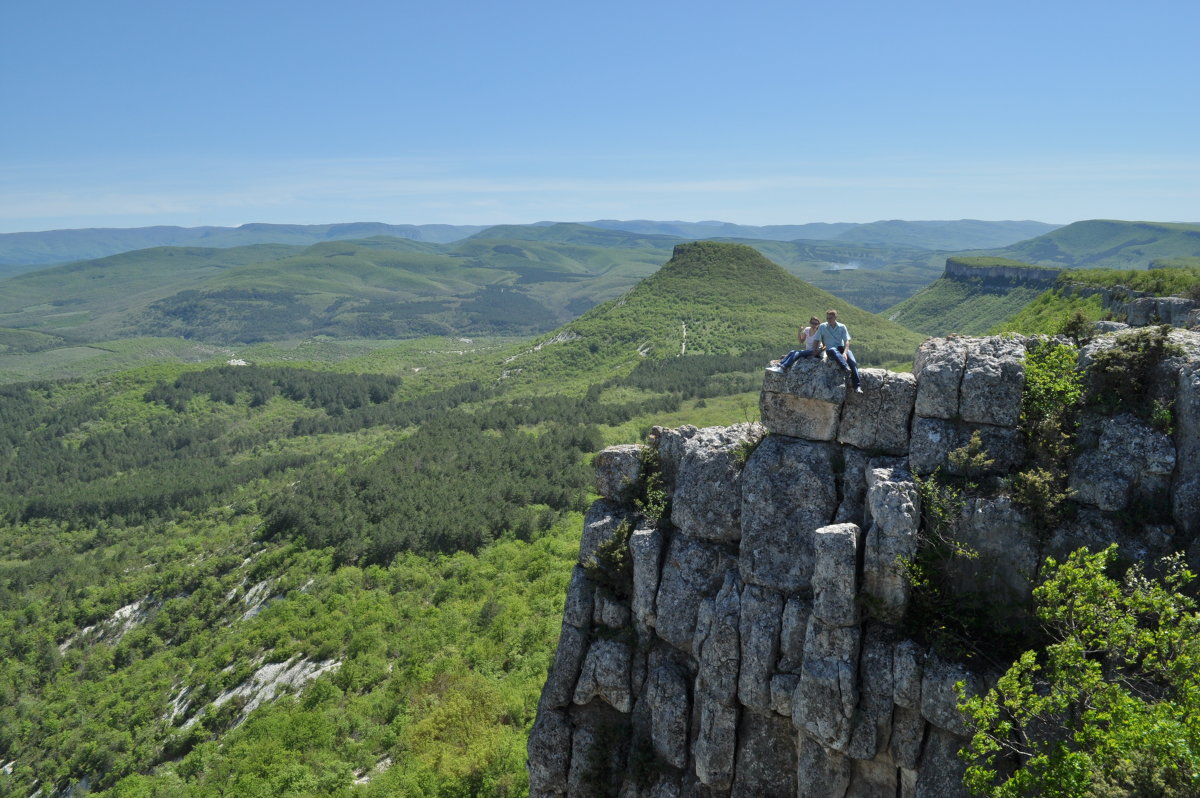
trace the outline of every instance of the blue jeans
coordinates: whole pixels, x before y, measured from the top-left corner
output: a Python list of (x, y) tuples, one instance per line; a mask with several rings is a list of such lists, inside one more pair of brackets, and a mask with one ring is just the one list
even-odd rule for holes
[(804, 349), (806, 350), (792, 350), (782, 359), (779, 364), (781, 368), (789, 368), (794, 362), (800, 358), (811, 357), (815, 354), (812, 350)]
[(831, 357), (845, 370), (850, 372), (853, 385), (856, 389), (860, 384), (860, 379), (858, 371), (857, 363), (852, 352), (846, 347), (845, 354), (836, 348), (830, 348), (826, 350), (827, 354)]

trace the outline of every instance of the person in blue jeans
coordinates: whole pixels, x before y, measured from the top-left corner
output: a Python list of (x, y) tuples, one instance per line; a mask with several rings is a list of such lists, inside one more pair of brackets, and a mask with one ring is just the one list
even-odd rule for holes
[(856, 360), (849, 348), (851, 337), (846, 325), (837, 321), (837, 311), (831, 309), (826, 312), (826, 322), (820, 325), (816, 334), (819, 341), (823, 344), (828, 355), (834, 359), (844, 371), (848, 371), (851, 376), (853, 387), (856, 393), (862, 393), (861, 383)]
[(819, 357), (821, 353), (821, 348), (816, 335), (821, 320), (814, 316), (810, 318), (809, 327), (801, 327), (798, 331), (797, 338), (801, 349), (790, 351), (782, 360), (772, 362), (768, 369), (775, 371), (782, 371), (788, 368), (800, 358)]

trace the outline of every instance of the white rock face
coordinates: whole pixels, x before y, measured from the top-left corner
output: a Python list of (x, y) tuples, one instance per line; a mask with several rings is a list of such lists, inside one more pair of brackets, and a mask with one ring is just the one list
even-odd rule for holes
[[(562, 632), (528, 745), (532, 796), (726, 796), (966, 798), (958, 752), (970, 732), (957, 707), (956, 682), (982, 691), (1000, 674), (975, 672), (900, 633), (913, 596), (904, 568), (928, 545), (917, 481), (936, 470), (954, 472), (948, 456), (978, 433), (993, 465), (976, 477), (988, 487), (964, 500), (952, 534), (979, 555), (947, 566), (946, 589), (969, 596), (987, 595), (1019, 619), (1046, 556), (1117, 542), (1123, 557), (1141, 561), (1186, 548), (1193, 568), (1200, 566), (1200, 331), (1170, 333), (1187, 354), (1161, 362), (1147, 391), (1174, 404), (1171, 434), (1130, 416), (1085, 416), (1069, 475), (1077, 511), (1048, 531), (1008, 496), (1002, 477), (1027, 464), (1023, 434), (1018, 425), (1027, 341), (1017, 338), (932, 338), (919, 348), (912, 375), (863, 368), (863, 395), (848, 392), (845, 375), (825, 362), (803, 361), (785, 374), (766, 373), (760, 403), (763, 427), (654, 429), (651, 441), (672, 506), (671, 519), (643, 518), (629, 499), (638, 447), (612, 449), (598, 461), (604, 497), (587, 514), (579, 552), (583, 564), (626, 523), (632, 574), (624, 591), (599, 586), (579, 567), (568, 585)], [(1096, 339), (1079, 357), (1084, 365), (1129, 329)], [(1154, 519), (1131, 519), (1133, 507), (1149, 508)]]

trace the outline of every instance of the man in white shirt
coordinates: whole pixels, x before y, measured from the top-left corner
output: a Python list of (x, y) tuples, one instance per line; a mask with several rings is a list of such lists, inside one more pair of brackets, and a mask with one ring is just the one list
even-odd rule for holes
[(848, 346), (851, 338), (847, 326), (837, 321), (837, 311), (831, 309), (826, 312), (826, 322), (821, 324), (817, 331), (817, 338), (825, 347), (826, 353), (837, 362), (843, 370), (850, 372), (855, 393), (862, 393), (859, 374), (856, 361)]

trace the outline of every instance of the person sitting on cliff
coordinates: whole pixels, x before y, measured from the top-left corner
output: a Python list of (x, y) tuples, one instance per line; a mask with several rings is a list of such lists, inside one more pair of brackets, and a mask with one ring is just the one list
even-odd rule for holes
[(826, 312), (826, 322), (821, 324), (816, 333), (817, 337), (824, 346), (827, 354), (838, 363), (843, 370), (850, 373), (855, 393), (862, 393), (860, 378), (856, 361), (849, 347), (851, 337), (846, 325), (837, 321), (838, 314), (836, 310), (831, 309)]
[(781, 360), (772, 361), (769, 370), (781, 372), (787, 369), (800, 358), (819, 357), (822, 352), (822, 345), (818, 339), (816, 334), (821, 321), (815, 316), (811, 316), (807, 327), (803, 326), (798, 330), (797, 337), (800, 349), (791, 351)]

